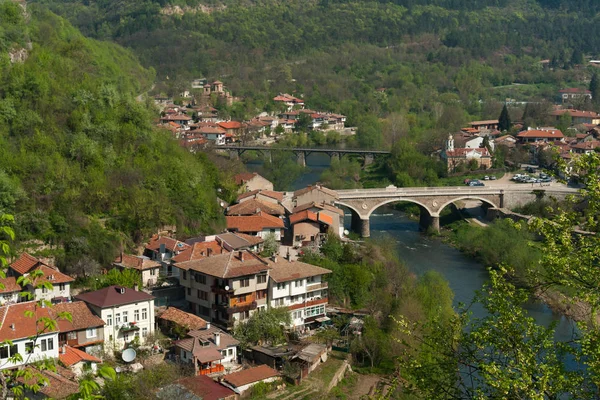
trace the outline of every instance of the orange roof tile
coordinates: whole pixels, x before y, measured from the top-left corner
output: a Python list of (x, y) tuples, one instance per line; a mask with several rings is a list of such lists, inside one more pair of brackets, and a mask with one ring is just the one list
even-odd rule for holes
[(152, 238), (146, 246), (146, 249), (156, 251), (160, 249), (160, 245), (164, 243), (166, 250), (173, 252), (182, 251), (189, 247), (189, 245), (172, 238), (165, 236), (156, 237)]
[(255, 172), (245, 172), (247, 173), (242, 173), (235, 175), (234, 179), (237, 185), (240, 185), (249, 181), (253, 179), (254, 177), (259, 176), (259, 174)]
[(235, 205), (228, 207), (227, 211), (227, 215), (252, 215), (256, 214), (261, 211), (266, 213), (270, 215), (284, 215), (285, 211), (284, 207), (277, 203), (273, 203), (264, 201), (261, 201), (257, 199), (252, 199)]
[(264, 195), (264, 196), (272, 198), (281, 202), (283, 200), (284, 194), (281, 192), (272, 191), (266, 190), (256, 190), (248, 192), (247, 192), (240, 195), (237, 199), (238, 202), (243, 199), (257, 195)]
[(258, 232), (267, 229), (280, 229), (284, 228), (284, 223), (282, 219), (270, 215), (262, 212), (257, 213), (259, 214), (248, 216), (226, 216), (227, 229), (243, 232)]
[[(56, 328), (44, 327), (44, 323), (40, 321), (40, 318), (46, 318), (50, 317), (49, 308), (43, 308), (34, 301), (8, 305), (0, 308), (0, 341), (21, 339), (35, 336), (40, 332), (49, 333), (58, 331)], [(30, 318), (25, 314), (30, 312), (34, 314)]]
[(564, 138), (563, 134), (559, 129), (553, 130), (544, 130), (530, 129), (532, 130), (521, 131), (516, 137), (523, 138), (538, 138), (559, 139)]
[(190, 270), (196, 271), (204, 274), (221, 278), (232, 278), (255, 274), (269, 269), (267, 262), (258, 256), (248, 251), (236, 251), (230, 253), (209, 257), (202, 259), (179, 263), (175, 265), (179, 269), (187, 271)]
[(43, 276), (35, 279), (35, 283), (36, 285), (40, 283), (49, 282), (54, 285), (58, 284), (71, 282), (75, 280), (74, 278), (63, 273), (56, 269), (51, 268), (45, 265), (41, 265), (41, 266), (35, 269), (35, 271), (42, 270)]
[(8, 277), (0, 279), (0, 283), (3, 287), (4, 288), (0, 289), (0, 293), (9, 293), (21, 291), (21, 289), (22, 289), (20, 285), (16, 283), (16, 278), (14, 277)]
[(171, 258), (174, 262), (181, 262), (195, 260), (205, 258), (214, 255), (222, 254), (229, 252), (225, 249), (216, 241), (209, 241), (207, 242), (198, 242), (194, 243), (191, 247), (183, 251), (179, 254)]
[(66, 345), (63, 347), (64, 351), (64, 354), (62, 350), (59, 353), (59, 361), (67, 367), (69, 367), (80, 362), (88, 362), (103, 363), (100, 359), (84, 352), (80, 350)]
[(27, 253), (22, 253), (17, 260), (10, 264), (10, 267), (18, 273), (22, 275), (28, 272), (32, 269), (38, 265), (42, 264), (46, 265), (42, 261), (32, 256)]
[[(84, 301), (75, 301), (70, 303), (59, 303), (50, 308), (50, 313), (52, 317), (58, 320), (58, 328), (61, 333), (81, 330), (91, 328), (103, 327), (105, 323), (101, 318), (93, 314)], [(70, 314), (72, 318), (72, 322), (64, 319), (58, 319), (58, 313), (66, 312)]]
[(225, 122), (222, 122), (218, 123), (219, 126), (224, 129), (238, 129), (242, 128), (243, 125), (240, 122), (236, 121), (229, 121)]
[(160, 263), (152, 260), (147, 257), (142, 256), (138, 256), (126, 254), (120, 254), (113, 262), (113, 264), (124, 268), (129, 268), (139, 270), (141, 271), (160, 267)]
[(259, 366), (250, 368), (237, 372), (223, 376), (223, 379), (234, 387), (238, 387), (257, 382), (270, 378), (279, 376), (280, 373), (266, 365), (259, 365)]
[(189, 330), (194, 330), (205, 329), (208, 323), (202, 318), (190, 313), (188, 313), (173, 307), (168, 307), (164, 312), (156, 318), (172, 322), (176, 324), (186, 328)]

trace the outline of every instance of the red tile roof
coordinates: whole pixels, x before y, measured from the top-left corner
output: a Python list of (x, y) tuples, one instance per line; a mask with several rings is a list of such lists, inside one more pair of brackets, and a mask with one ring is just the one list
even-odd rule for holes
[(284, 223), (282, 219), (270, 215), (262, 212), (257, 213), (259, 214), (248, 216), (226, 216), (227, 229), (242, 232), (259, 232), (265, 229), (284, 229)]
[(177, 262), (181, 262), (195, 260), (205, 258), (211, 255), (216, 255), (226, 253), (229, 251), (225, 249), (216, 241), (209, 241), (207, 242), (198, 242), (194, 243), (191, 247), (183, 251), (179, 254), (171, 258), (172, 261)]
[(124, 268), (129, 268), (138, 270), (142, 271), (160, 267), (160, 263), (152, 260), (147, 257), (142, 256), (138, 256), (126, 254), (120, 254), (113, 262), (113, 264)]
[(35, 285), (46, 282), (50, 282), (53, 285), (71, 282), (75, 280), (75, 279), (65, 274), (64, 274), (57, 270), (44, 265), (42, 265), (34, 270), (42, 270), (43, 276), (36, 278), (34, 283)]
[(229, 121), (225, 122), (222, 122), (218, 123), (219, 126), (224, 129), (239, 129), (243, 127), (242, 123), (241, 123), (237, 121)]
[(269, 260), (269, 265), (271, 269), (269, 273), (270, 278), (277, 283), (285, 282), (309, 277), (314, 276), (318, 276), (332, 273), (333, 271), (310, 264), (298, 261), (294, 261), (290, 262), (285, 260), (279, 260), (279, 258), (277, 262)]
[(195, 395), (199, 397), (203, 400), (220, 400), (231, 397), (236, 397), (236, 393), (230, 389), (216, 382), (209, 377), (204, 375), (198, 375), (198, 376), (182, 378), (176, 381), (175, 384), (180, 385), (184, 387)]
[(0, 279), (0, 283), (3, 287), (4, 288), (0, 289), (0, 293), (8, 293), (17, 292), (21, 291), (21, 287), (20, 285), (16, 283), (16, 278), (14, 277), (8, 277)]
[(188, 271), (189, 270), (196, 271), (208, 275), (221, 278), (232, 278), (255, 274), (261, 272), (266, 271), (270, 268), (267, 262), (258, 256), (248, 251), (242, 250), (197, 260), (179, 263), (175, 265), (179, 269)]
[(284, 207), (279, 204), (265, 201), (261, 201), (257, 199), (251, 199), (238, 204), (233, 205), (228, 208), (226, 213), (231, 216), (234, 215), (254, 215), (261, 211), (266, 213), (270, 215), (284, 215), (285, 211)]
[(238, 387), (253, 383), (262, 381), (266, 379), (275, 377), (279, 376), (280, 373), (266, 365), (261, 365), (259, 366), (250, 368), (237, 372), (223, 376), (223, 380), (224, 380), (233, 386)]
[[(58, 328), (61, 333), (82, 330), (90, 328), (104, 327), (105, 323), (101, 318), (93, 314), (84, 301), (75, 301), (70, 303), (59, 303), (50, 308), (50, 313), (52, 317), (58, 320)], [(58, 319), (58, 315), (63, 312), (68, 312), (72, 318), (72, 322), (64, 319)]]
[(560, 110), (555, 110), (550, 113), (551, 115), (556, 116), (560, 116), (567, 113), (572, 117), (581, 118), (585, 118), (598, 119), (600, 118), (600, 114), (597, 113), (592, 111), (584, 111), (572, 109), (558, 109)]
[(532, 129), (530, 130), (522, 131), (516, 136), (519, 138), (537, 138), (556, 139), (556, 140), (564, 138), (563, 134), (559, 129), (553, 130), (542, 130)]
[(123, 305), (138, 302), (153, 300), (155, 297), (144, 292), (134, 290), (133, 289), (114, 285), (95, 291), (81, 294), (74, 297), (78, 300), (81, 300), (98, 307), (103, 308), (119, 305)]
[(168, 307), (166, 311), (156, 317), (159, 319), (171, 322), (191, 330), (205, 329), (207, 325), (205, 320), (193, 314), (185, 312), (176, 308), (172, 307)]
[[(35, 336), (40, 332), (49, 333), (58, 331), (56, 328), (48, 327), (44, 327), (44, 323), (40, 321), (40, 318), (45, 318), (52, 317), (49, 312), (49, 308), (43, 308), (34, 301), (8, 305), (0, 308), (0, 341), (21, 339)], [(33, 312), (31, 317), (25, 315)]]
[(165, 245), (165, 248), (171, 252), (175, 252), (182, 251), (190, 246), (175, 239), (165, 236), (156, 237), (152, 238), (146, 246), (147, 250), (157, 251), (160, 249), (160, 245), (163, 244)]
[(313, 202), (304, 204), (298, 206), (293, 209), (293, 213), (295, 213), (306, 210), (311, 208), (315, 208), (323, 210), (325, 210), (336, 213), (339, 215), (343, 216), (344, 214), (343, 210), (334, 206), (331, 205), (324, 202)]
[(289, 219), (290, 223), (291, 224), (295, 224), (302, 221), (307, 220), (315, 221), (316, 222), (318, 221), (318, 217), (317, 213), (307, 210), (306, 210), (290, 215)]
[(27, 253), (22, 253), (17, 260), (10, 264), (10, 268), (11, 268), (18, 273), (22, 275), (28, 272), (38, 265), (42, 264), (46, 265), (42, 261), (32, 256)]
[(103, 361), (98, 358), (84, 352), (75, 348), (68, 346), (63, 346), (64, 352), (63, 354), (62, 348), (59, 352), (59, 361), (67, 367), (69, 367), (80, 362), (89, 362), (100, 363)]
[(41, 371), (30, 367), (26, 368), (33, 372), (31, 373), (32, 379), (27, 380), (22, 377), (16, 378), (20, 382), (25, 382), (29, 385), (39, 385), (40, 387), (39, 392), (50, 398), (60, 400), (65, 399), (79, 391), (79, 384), (76, 382), (67, 378), (66, 375), (71, 372), (59, 366), (56, 367), (57, 372), (46, 370)]
[(321, 185), (310, 185), (305, 188), (301, 189), (295, 191), (293, 197), (296, 198), (299, 196), (309, 193), (313, 191), (320, 191), (336, 199), (340, 197), (339, 196), (336, 192)]

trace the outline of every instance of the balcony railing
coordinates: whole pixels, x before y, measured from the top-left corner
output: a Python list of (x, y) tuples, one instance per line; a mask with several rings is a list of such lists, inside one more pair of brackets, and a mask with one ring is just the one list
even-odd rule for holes
[(211, 288), (212, 292), (216, 294), (226, 295), (230, 295), (233, 294), (234, 290), (230, 288), (231, 289), (226, 290), (225, 287), (225, 285), (221, 286), (217, 285), (212, 285)]
[(198, 372), (199, 375), (210, 375), (210, 374), (223, 372), (225, 371), (225, 367), (223, 365), (219, 364), (217, 365), (212, 367), (200, 369)]
[(127, 323), (129, 324), (124, 324), (119, 327), (119, 329), (121, 332), (125, 332), (136, 331), (140, 329), (136, 324), (132, 323)]
[(309, 292), (322, 289), (327, 289), (328, 287), (328, 283), (326, 282), (319, 282), (321, 283), (310, 284), (312, 285), (307, 285), (306, 290), (308, 292)]
[(258, 302), (254, 301), (252, 302), (238, 305), (231, 307), (230, 306), (227, 310), (228, 314), (232, 314), (242, 312), (253, 310), (257, 308), (257, 303)]

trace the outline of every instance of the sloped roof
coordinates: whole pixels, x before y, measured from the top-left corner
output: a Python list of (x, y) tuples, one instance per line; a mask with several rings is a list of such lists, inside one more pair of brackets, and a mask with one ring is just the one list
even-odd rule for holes
[(240, 195), (237, 199), (238, 202), (243, 199), (257, 195), (264, 195), (264, 196), (272, 198), (276, 200), (281, 201), (283, 200), (284, 194), (281, 192), (272, 191), (266, 190), (255, 190), (253, 191), (247, 192)]
[[(112, 307), (112, 306), (128, 304), (137, 302), (153, 300), (155, 297), (144, 292), (133, 290), (135, 289), (121, 287), (121, 286), (114, 285), (95, 291), (81, 294), (75, 297), (77, 300), (81, 300), (101, 308)], [(119, 292), (123, 289), (124, 293)]]
[(189, 245), (175, 239), (165, 236), (161, 236), (157, 237), (153, 237), (146, 246), (146, 249), (149, 250), (156, 251), (160, 249), (160, 245), (163, 244), (165, 245), (165, 249), (171, 251), (171, 252), (182, 251), (189, 247)]
[(271, 268), (269, 275), (271, 279), (278, 283), (296, 280), (313, 276), (317, 276), (332, 273), (332, 271), (327, 269), (310, 264), (298, 261), (279, 260), (276, 262), (269, 260), (269, 265)]
[(235, 250), (241, 249), (253, 246), (265, 242), (262, 238), (258, 236), (254, 236), (241, 233), (236, 233), (230, 232), (218, 235), (217, 234), (217, 238), (232, 249)]
[[(63, 371), (66, 369), (56, 366), (57, 372), (61, 372), (60, 374), (46, 369), (42, 371), (29, 367), (25, 367), (33, 371), (33, 378), (27, 381), (22, 377), (17, 378), (20, 382), (24, 382), (30, 385), (40, 384), (39, 392), (50, 398), (60, 400), (64, 399), (78, 392), (79, 392), (79, 384), (63, 376)], [(41, 384), (40, 379), (40, 375), (46, 380), (45, 384)]]
[(248, 172), (244, 173), (241, 173), (234, 176), (234, 179), (237, 185), (240, 185), (248, 181), (253, 179), (254, 177), (259, 176), (257, 173), (253, 172)]
[(523, 138), (538, 138), (559, 139), (564, 138), (563, 134), (559, 129), (553, 130), (546, 130), (533, 129), (529, 130), (521, 131), (516, 137)]
[[(159, 398), (163, 399), (176, 400), (171, 396), (180, 396), (175, 399), (188, 399), (188, 397), (182, 397), (182, 391), (187, 391), (198, 397), (198, 400), (221, 400), (225, 398), (237, 396), (235, 392), (215, 381), (210, 377), (203, 375), (197, 375), (197, 376), (182, 378), (178, 380), (172, 385), (170, 385), (162, 389), (158, 392)], [(171, 394), (172, 386), (180, 386), (183, 390), (175, 390)], [(190, 400), (196, 400), (196, 398), (190, 398)]]
[(185, 312), (174, 307), (168, 307), (167, 310), (162, 313), (156, 318), (171, 322), (191, 330), (205, 329), (208, 323), (202, 318), (190, 313)]
[(269, 269), (268, 263), (258, 256), (248, 251), (243, 250), (192, 261), (178, 263), (174, 266), (183, 270), (193, 270), (208, 275), (221, 278), (231, 278), (255, 274)]
[(64, 348), (64, 353), (61, 351), (59, 351), (59, 359), (65, 366), (69, 367), (80, 362), (89, 362), (100, 363), (103, 361), (89, 354), (75, 348), (66, 345)]
[(183, 251), (179, 254), (170, 259), (174, 262), (181, 262), (195, 260), (215, 255), (226, 253), (229, 251), (223, 248), (217, 241), (209, 241), (207, 242), (197, 242), (187, 249)]
[(207, 363), (213, 361), (220, 360), (224, 358), (220, 351), (213, 345), (207, 344), (205, 347), (197, 337), (190, 337), (183, 339), (174, 342), (175, 346), (179, 347), (189, 352), (202, 363)]
[(45, 265), (42, 265), (34, 269), (34, 271), (40, 270), (43, 275), (35, 279), (35, 285), (42, 283), (49, 282), (54, 285), (58, 284), (71, 282), (76, 280), (70, 276), (60, 272), (56, 269), (51, 268)]
[(266, 365), (259, 365), (259, 366), (250, 368), (237, 372), (223, 376), (223, 380), (224, 380), (233, 386), (238, 387), (257, 382), (270, 378), (279, 376), (279, 372), (273, 369)]
[(7, 278), (2, 278), (0, 279), (0, 283), (3, 287), (4, 288), (0, 289), (0, 293), (8, 293), (17, 292), (21, 291), (21, 287), (20, 285), (16, 283), (16, 278), (14, 277), (5, 277)]
[[(227, 333), (213, 325), (210, 325), (210, 327), (206, 329), (199, 329), (188, 332), (188, 336), (197, 338), (205, 343), (208, 342), (215, 346), (219, 350), (225, 349), (232, 346), (236, 346), (240, 343), (233, 336)], [(215, 339), (215, 335), (216, 333), (220, 334), (220, 345), (216, 346)]]
[(221, 128), (226, 129), (239, 129), (243, 127), (243, 124), (237, 121), (228, 121), (226, 122), (219, 122), (218, 124)]
[(22, 253), (17, 260), (10, 264), (10, 268), (22, 275), (28, 272), (38, 265), (42, 264), (46, 265), (42, 261), (32, 256), (27, 253)]
[(279, 229), (284, 228), (284, 223), (282, 219), (270, 215), (260, 211), (259, 214), (247, 216), (226, 216), (227, 230), (236, 230), (242, 232), (259, 232), (265, 229)]
[(257, 214), (257, 210), (262, 211), (270, 215), (284, 215), (285, 211), (284, 207), (279, 204), (263, 201), (256, 199), (252, 199), (236, 204), (227, 208), (227, 215), (253, 215)]
[(309, 202), (311, 203), (306, 203), (298, 206), (293, 209), (293, 213), (297, 213), (301, 211), (307, 210), (311, 208), (316, 208), (333, 212), (343, 216), (345, 212), (341, 209), (332, 205), (328, 204), (324, 202)]
[(139, 270), (141, 271), (160, 267), (160, 263), (154, 261), (147, 257), (143, 256), (138, 256), (126, 254), (120, 254), (115, 260), (112, 264), (125, 268), (129, 268)]
[(102, 327), (106, 324), (101, 318), (93, 314), (84, 301), (75, 301), (70, 303), (59, 303), (50, 308), (50, 313), (53, 318), (57, 319), (59, 313), (66, 312), (70, 314), (72, 318), (72, 321), (62, 319), (58, 319), (58, 328), (61, 333), (98, 327)]
[[(50, 327), (45, 328), (43, 322), (39, 321), (42, 318), (50, 317), (49, 308), (39, 306), (36, 301), (26, 302), (8, 305), (0, 308), (0, 341), (21, 339), (35, 336), (40, 332), (45, 332), (42, 334), (52, 333), (58, 330)], [(33, 312), (33, 316), (29, 317), (24, 314)]]
[(293, 197), (295, 198), (302, 195), (309, 193), (313, 191), (320, 191), (336, 199), (339, 198), (337, 192), (322, 186), (323, 185), (310, 185), (305, 188), (301, 189), (300, 189), (294, 192)]

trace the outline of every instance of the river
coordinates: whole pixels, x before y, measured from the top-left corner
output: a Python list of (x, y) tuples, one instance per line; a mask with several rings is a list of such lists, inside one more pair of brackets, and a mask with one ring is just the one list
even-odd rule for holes
[[(392, 237), (398, 245), (398, 254), (412, 272), (421, 275), (432, 269), (440, 273), (448, 282), (454, 293), (454, 304), (457, 308), (459, 303), (470, 304), (477, 290), (481, 289), (488, 277), (488, 272), (482, 264), (464, 255), (460, 251), (437, 238), (427, 237), (419, 232), (418, 222), (410, 219), (403, 213), (388, 206), (384, 206), (375, 211), (370, 220), (371, 234), (373, 238), (382, 237), (386, 235)], [(524, 306), (530, 315), (541, 325), (548, 326), (553, 322), (557, 323), (555, 340), (560, 341), (567, 341), (572, 338), (575, 326), (573, 321), (560, 314), (555, 313), (541, 302), (531, 301)], [(305, 159), (310, 170), (293, 183), (289, 190), (296, 190), (318, 181), (321, 173), (330, 166), (329, 156), (322, 154), (312, 154)], [(486, 312), (480, 304), (474, 304), (471, 309), (474, 317), (484, 317)], [(254, 161), (247, 164), (247, 168), (252, 171), (260, 170), (261, 162)], [(348, 212), (345, 218), (348, 225), (351, 217)]]

